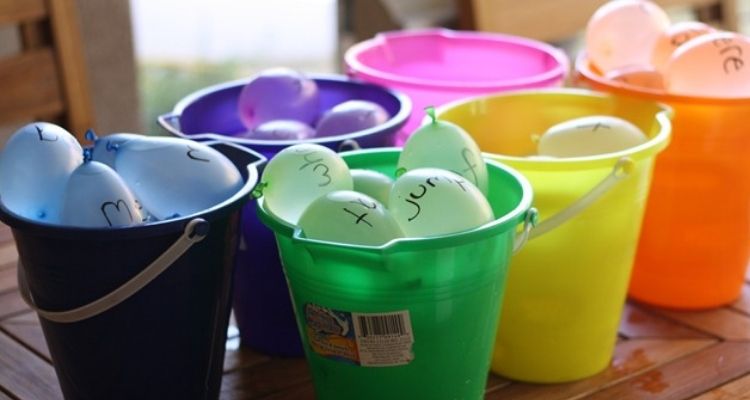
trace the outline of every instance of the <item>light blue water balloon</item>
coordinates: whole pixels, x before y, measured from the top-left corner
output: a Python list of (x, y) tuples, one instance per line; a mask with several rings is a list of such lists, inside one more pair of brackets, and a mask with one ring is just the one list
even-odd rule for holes
[(62, 194), (69, 176), (83, 161), (81, 146), (73, 136), (64, 129), (51, 123), (36, 122), (24, 126), (13, 134), (4, 147), (0, 159), (0, 199), (9, 210), (21, 216), (41, 222), (58, 223), (61, 206)]
[(238, 192), (244, 183), (241, 174), (230, 160), (220, 152), (206, 145), (184, 139), (164, 137), (144, 137), (140, 140), (129, 140), (118, 147), (115, 162), (115, 169), (142, 204), (155, 218), (160, 220), (193, 214), (219, 204)]
[(93, 149), (92, 160), (100, 162), (105, 164), (112, 168), (115, 168), (115, 159), (117, 155), (117, 151), (121, 145), (128, 141), (135, 140), (141, 140), (148, 137), (147, 136), (129, 133), (115, 133), (99, 137), (90, 130), (86, 134), (86, 139), (94, 142)]
[(73, 171), (68, 181), (63, 195), (62, 210), (60, 216), (60, 223), (67, 226), (99, 228), (103, 227), (122, 227), (140, 224), (143, 218), (140, 209), (133, 195), (120, 176), (111, 168), (105, 164), (94, 161), (86, 161)]

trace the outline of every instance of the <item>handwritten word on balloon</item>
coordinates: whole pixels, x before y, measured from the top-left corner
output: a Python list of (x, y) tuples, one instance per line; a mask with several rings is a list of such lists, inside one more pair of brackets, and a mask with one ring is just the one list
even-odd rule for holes
[(419, 168), (407, 172), (398, 178), (393, 185), (389, 199), (390, 210), (406, 235), (410, 237), (428, 236), (452, 233), (477, 227), (494, 219), (492, 209), (482, 193), (470, 182), (459, 175), (446, 170), (434, 168)]
[(261, 181), (265, 204), (271, 212), (280, 218), (292, 224), (296, 224), (305, 208), (315, 199), (332, 191), (339, 190), (351, 190), (353, 186), (352, 178), (347, 165), (339, 155), (327, 148), (319, 145), (308, 143), (304, 143), (288, 147), (276, 154), (265, 167)]
[(403, 233), (399, 225), (388, 210), (376, 200), (366, 195), (348, 190), (342, 190), (328, 193), (313, 201), (304, 211), (299, 221), (300, 228), (306, 237), (313, 239), (345, 243), (367, 245), (381, 245), (396, 238), (403, 237)]

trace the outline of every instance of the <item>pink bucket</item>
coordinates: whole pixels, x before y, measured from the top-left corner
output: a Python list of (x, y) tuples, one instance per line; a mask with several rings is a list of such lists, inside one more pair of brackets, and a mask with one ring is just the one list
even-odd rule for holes
[(454, 31), (443, 29), (397, 31), (378, 34), (373, 38), (354, 45), (344, 54), (349, 75), (364, 80), (402, 91), (412, 98), (413, 108), (411, 117), (395, 140), (395, 145), (401, 145), (419, 125), (424, 115), (423, 109), (430, 105), (437, 106), (465, 97), (517, 89), (562, 86), (568, 72), (569, 62), (564, 52), (545, 43), (520, 37), (482, 32)]

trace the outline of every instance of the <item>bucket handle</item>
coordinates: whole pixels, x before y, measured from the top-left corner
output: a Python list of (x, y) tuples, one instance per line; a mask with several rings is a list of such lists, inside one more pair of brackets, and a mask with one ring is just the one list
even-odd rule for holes
[(165, 251), (138, 274), (111, 292), (89, 303), (71, 310), (63, 311), (47, 311), (36, 306), (28, 286), (23, 265), (19, 258), (17, 270), (20, 294), (25, 302), (42, 317), (50, 321), (61, 323), (72, 323), (82, 321), (98, 315), (116, 306), (126, 300), (146, 286), (163, 272), (196, 243), (202, 241), (208, 233), (209, 225), (207, 221), (201, 218), (196, 218), (188, 222), (181, 236)]
[(522, 249), (528, 240), (532, 231), (537, 224), (538, 216), (538, 210), (532, 206), (526, 213), (524, 220), (522, 231), (515, 237), (512, 251), (514, 255), (515, 254)]
[(529, 238), (532, 239), (544, 234), (566, 222), (587, 209), (604, 195), (610, 191), (621, 181), (630, 175), (634, 167), (634, 163), (632, 159), (628, 157), (622, 157), (617, 161), (608, 175), (588, 192), (579, 199), (561, 211), (539, 223), (530, 233)]
[(347, 139), (343, 141), (337, 146), (337, 152), (341, 152), (359, 150), (361, 149), (361, 147), (357, 141), (353, 139)]

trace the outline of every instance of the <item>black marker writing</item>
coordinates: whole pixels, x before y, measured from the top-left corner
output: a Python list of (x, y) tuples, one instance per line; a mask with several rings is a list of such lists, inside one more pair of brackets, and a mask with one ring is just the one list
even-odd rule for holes
[(473, 183), (478, 185), (478, 178), (476, 172), (477, 165), (475, 162), (473, 153), (467, 148), (463, 148), (461, 153), (464, 161), (468, 167), (462, 171), (459, 175), (466, 176), (465, 173), (470, 171), (472, 178)]
[(357, 217), (355, 224), (360, 224), (358, 223), (362, 222), (366, 224), (371, 227), (372, 227), (372, 223), (371, 225), (365, 218), (368, 214), (369, 213), (358, 214), (346, 208), (343, 208), (343, 210), (352, 215), (356, 217)]
[(739, 72), (744, 66), (744, 60), (742, 59), (743, 53), (742, 48), (737, 44), (735, 44), (731, 38), (720, 38), (712, 41), (713, 45), (719, 49), (720, 47), (719, 54), (726, 57), (723, 60), (722, 66), (725, 74), (729, 74), (732, 72)]
[(409, 221), (411, 221), (415, 219), (421, 212), (421, 206), (416, 202), (410, 199), (406, 199), (406, 202), (413, 204), (417, 209), (415, 214), (407, 219)]
[(211, 162), (209, 161), (211, 160), (199, 157), (195, 154), (200, 152), (201, 151), (197, 149), (193, 149), (189, 144), (187, 147), (188, 149), (187, 156), (191, 159), (198, 161), (205, 162)]
[(54, 134), (49, 134), (45, 135), (42, 129), (37, 125), (34, 126), (37, 132), (40, 141), (56, 141), (58, 140), (58, 136)]
[(581, 129), (590, 128), (592, 132), (596, 132), (599, 128), (611, 129), (611, 127), (603, 123), (599, 122), (596, 123), (576, 126), (577, 129)]
[(134, 220), (133, 219), (132, 214), (128, 206), (124, 200), (120, 199), (115, 202), (104, 202), (101, 206), (101, 211), (111, 228), (112, 224), (108, 214), (108, 210), (110, 210), (113, 206), (117, 213), (121, 212), (120, 206), (123, 206), (128, 213), (130, 222)]

